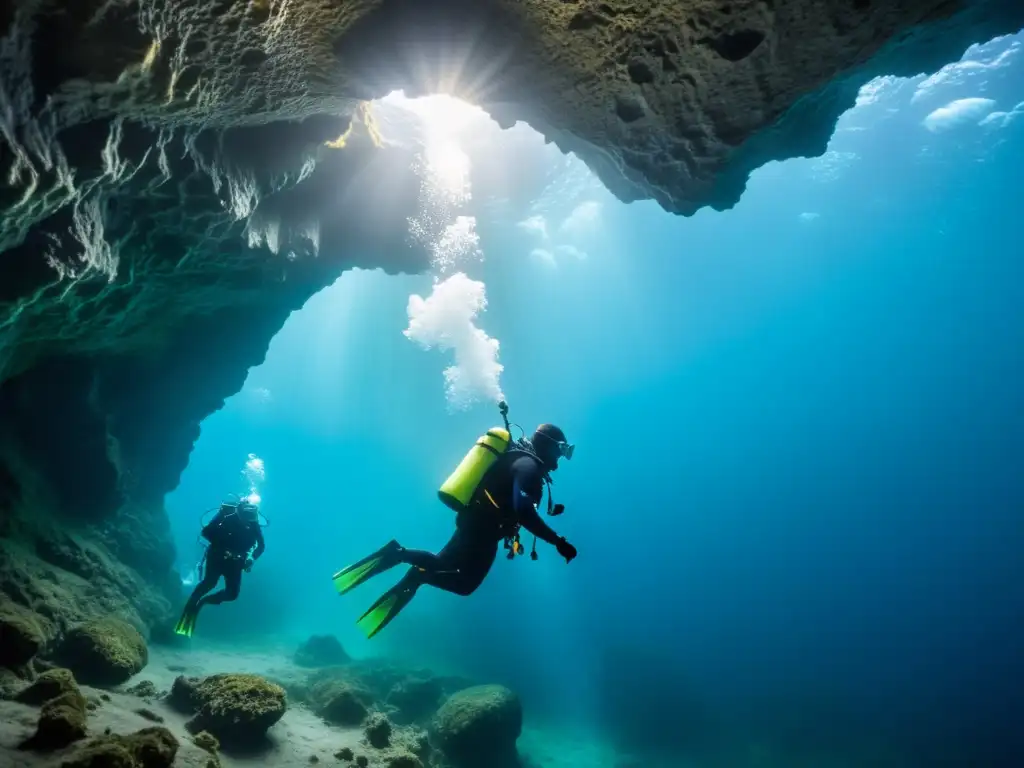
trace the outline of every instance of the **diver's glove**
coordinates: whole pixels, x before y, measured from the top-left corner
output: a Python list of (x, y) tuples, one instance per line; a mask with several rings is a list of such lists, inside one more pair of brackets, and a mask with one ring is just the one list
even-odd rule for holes
[(556, 545), (556, 548), (560, 556), (564, 557), (567, 563), (571, 562), (578, 554), (577, 549), (563, 537), (560, 537)]
[(247, 558), (245, 564), (244, 568), (245, 572), (251, 572), (254, 562), (253, 558)]

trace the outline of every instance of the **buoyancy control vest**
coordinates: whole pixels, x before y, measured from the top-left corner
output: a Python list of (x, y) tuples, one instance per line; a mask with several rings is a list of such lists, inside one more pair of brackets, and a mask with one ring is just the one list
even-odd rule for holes
[[(507, 406), (501, 402), (500, 407), (506, 426), (492, 428), (479, 438), (438, 491), (438, 496), (444, 504), (457, 513), (463, 513), (475, 509), (501, 510), (501, 504), (488, 493), (485, 481), (491, 472), (509, 468), (513, 462), (522, 457), (529, 457), (538, 462), (542, 463), (529, 441), (524, 438), (517, 440), (512, 439), (507, 418)], [(563, 505), (553, 503), (551, 489), (552, 479), (546, 471), (542, 477), (546, 488), (548, 515), (559, 515), (565, 510)], [(524, 553), (519, 542), (518, 523), (506, 540), (506, 548), (510, 550), (510, 557)], [(536, 560), (536, 541), (531, 556)]]

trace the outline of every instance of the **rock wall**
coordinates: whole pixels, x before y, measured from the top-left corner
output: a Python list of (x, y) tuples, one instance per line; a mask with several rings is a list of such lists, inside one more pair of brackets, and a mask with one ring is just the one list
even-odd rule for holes
[[(428, 256), (405, 236), (420, 193), (409, 150), (382, 141), (363, 102), (402, 87), (411, 95), (447, 90), (483, 106), (503, 125), (525, 119), (563, 149), (578, 153), (622, 200), (653, 198), (669, 211), (689, 215), (704, 205), (725, 209), (737, 201), (750, 171), (768, 160), (820, 153), (840, 112), (852, 104), (858, 86), (877, 73), (917, 73), (957, 57), (968, 44), (1024, 25), (1024, 4), (1013, 0), (655, 0), (639, 3), (622, 0), (340, 0), (13, 0), (0, 5), (0, 516), (6, 573), (70, 574), (78, 596), (100, 571), (137, 620), (150, 624), (161, 611), (137, 606), (140, 582), (163, 600), (169, 596), (171, 552), (160, 500), (175, 486), (204, 419), (238, 389), (290, 312), (352, 265), (419, 272)], [(49, 601), (9, 576), (3, 588), (8, 597), (33, 608)], [(88, 611), (84, 597), (68, 611)]]

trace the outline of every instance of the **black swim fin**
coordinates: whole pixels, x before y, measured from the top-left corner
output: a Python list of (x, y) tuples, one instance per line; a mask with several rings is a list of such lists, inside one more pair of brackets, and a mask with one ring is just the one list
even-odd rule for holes
[(333, 582), (339, 594), (345, 594), (369, 579), (392, 568), (401, 562), (400, 554), (402, 549), (400, 545), (396, 540), (392, 540), (378, 551), (334, 574)]

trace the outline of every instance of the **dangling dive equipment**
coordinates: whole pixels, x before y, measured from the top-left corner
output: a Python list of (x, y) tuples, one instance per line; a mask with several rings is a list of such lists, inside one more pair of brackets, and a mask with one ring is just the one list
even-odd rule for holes
[[(503, 399), (497, 405), (505, 427), (495, 427), (490, 429), (480, 437), (438, 491), (438, 496), (444, 504), (457, 513), (469, 510), (486, 474), (500, 459), (517, 454), (530, 456), (539, 462), (540, 458), (531, 443), (525, 436), (525, 431), (518, 425), (509, 424), (509, 407)], [(516, 524), (515, 528), (505, 539), (504, 545), (510, 560), (525, 553), (519, 534), (520, 525)], [(543, 477), (547, 490), (547, 515), (560, 516), (565, 510), (564, 504), (554, 504), (551, 489), (553, 480), (546, 471)], [(518, 427), (523, 436), (513, 441), (511, 436), (511, 426)], [(538, 560), (535, 535), (530, 559)], [(485, 489), (483, 494), (495, 508), (500, 507)]]

